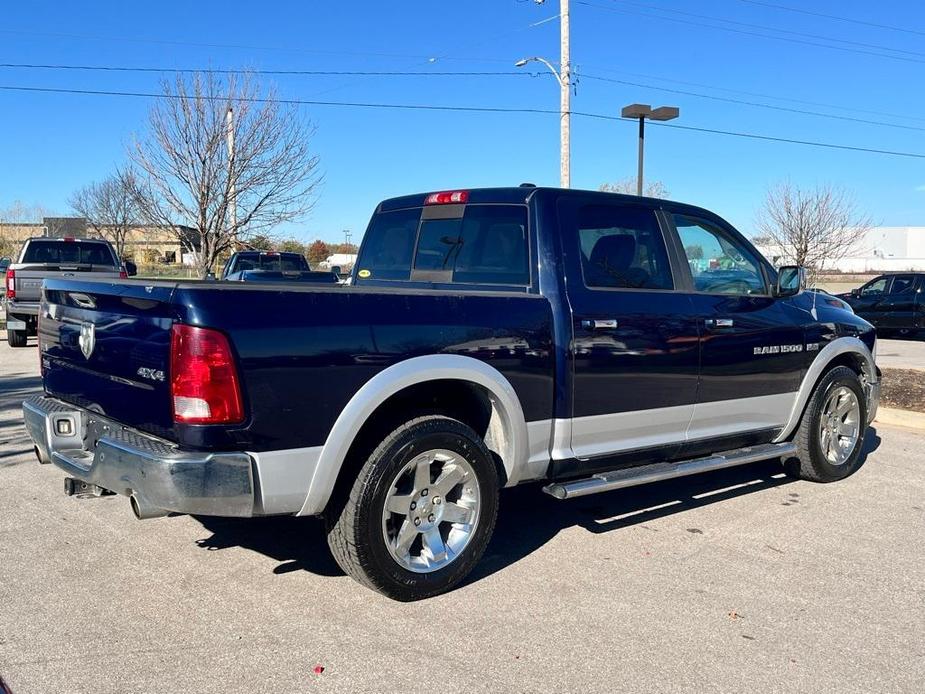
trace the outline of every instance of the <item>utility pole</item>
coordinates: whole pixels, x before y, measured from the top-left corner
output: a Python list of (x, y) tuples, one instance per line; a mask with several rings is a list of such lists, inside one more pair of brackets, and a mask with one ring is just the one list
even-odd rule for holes
[[(570, 107), (571, 85), (570, 50), (570, 33), (569, 0), (560, 0), (560, 63), (558, 71), (547, 59), (537, 56), (523, 58), (514, 63), (515, 67), (523, 67), (532, 62), (542, 63), (555, 77), (560, 87), (560, 187), (565, 188), (570, 188)], [(534, 0), (536, 4), (545, 4), (545, 0)]]
[(345, 239), (345, 245), (349, 246), (350, 244), (350, 240), (352, 236), (352, 232), (347, 229), (343, 230), (343, 231)]
[(235, 130), (233, 116), (233, 109), (229, 105), (226, 116), (226, 135), (228, 155), (229, 196), (230, 230), (236, 233), (237, 225), (236, 200), (236, 192), (234, 160), (235, 144)]
[(569, 0), (560, 0), (560, 87), (561, 91), (560, 106), (560, 187), (565, 188), (570, 188), (570, 93), (571, 89)]

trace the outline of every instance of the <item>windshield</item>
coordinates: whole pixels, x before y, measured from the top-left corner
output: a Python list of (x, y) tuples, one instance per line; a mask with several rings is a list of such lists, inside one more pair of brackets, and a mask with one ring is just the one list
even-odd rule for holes
[(97, 242), (50, 240), (33, 240), (28, 243), (21, 262), (26, 263), (63, 264), (83, 264), (115, 266), (117, 264), (107, 244)]

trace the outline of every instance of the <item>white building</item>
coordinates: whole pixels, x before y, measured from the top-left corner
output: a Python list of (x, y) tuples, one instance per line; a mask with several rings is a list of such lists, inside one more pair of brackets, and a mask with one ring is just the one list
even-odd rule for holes
[[(869, 273), (914, 270), (925, 270), (925, 227), (874, 227), (859, 235), (850, 253), (842, 259), (828, 265), (825, 269), (851, 273)], [(779, 247), (757, 245), (758, 250), (776, 265), (785, 263), (784, 254)]]

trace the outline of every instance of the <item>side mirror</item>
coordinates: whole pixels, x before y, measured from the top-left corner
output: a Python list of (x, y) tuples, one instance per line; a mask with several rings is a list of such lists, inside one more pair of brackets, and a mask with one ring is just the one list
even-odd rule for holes
[(341, 266), (337, 265), (331, 267), (331, 272), (339, 276), (342, 274), (342, 270)]
[(796, 295), (803, 291), (806, 286), (806, 277), (805, 268), (798, 266), (783, 266), (778, 271), (778, 278), (776, 290), (776, 296), (781, 297), (788, 297)]
[(137, 276), (137, 268), (136, 264), (130, 261), (126, 261), (125, 266), (126, 272), (128, 276)]
[(852, 297), (859, 297), (861, 293), (861, 292), (860, 288), (855, 288), (850, 291)]

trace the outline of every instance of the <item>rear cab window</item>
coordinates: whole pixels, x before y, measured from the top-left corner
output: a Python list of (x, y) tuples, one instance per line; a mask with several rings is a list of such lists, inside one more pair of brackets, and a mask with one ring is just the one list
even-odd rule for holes
[(531, 283), (527, 206), (523, 204), (472, 203), (426, 206), (376, 213), (366, 233), (357, 263), (356, 283), (371, 283), (400, 281), (421, 283), (470, 285), (474, 288), (509, 288), (522, 290)]
[(119, 265), (114, 256), (109, 245), (105, 243), (81, 240), (67, 241), (63, 239), (39, 239), (29, 241), (24, 249), (23, 256), (20, 262), (24, 263), (64, 265), (101, 265), (114, 267)]

